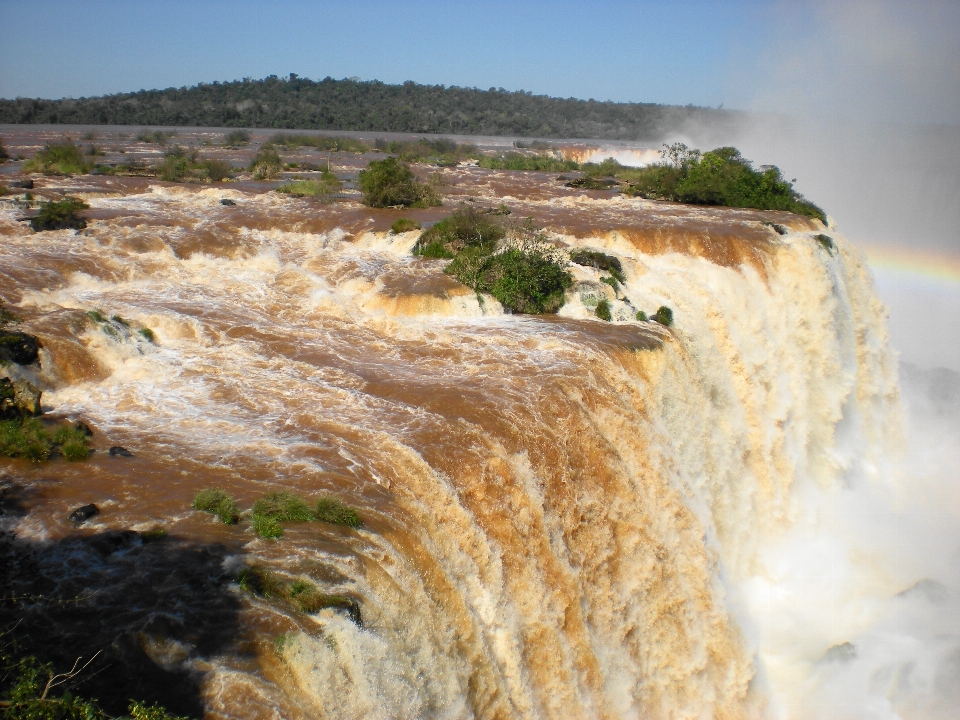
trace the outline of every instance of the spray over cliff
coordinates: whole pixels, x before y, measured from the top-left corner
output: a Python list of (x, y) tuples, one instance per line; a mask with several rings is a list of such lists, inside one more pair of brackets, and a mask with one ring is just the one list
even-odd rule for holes
[[(894, 671), (884, 686), (881, 618), (893, 623), (902, 601), (917, 618), (932, 601), (954, 607), (948, 568), (912, 563), (885, 549), (871, 534), (909, 503), (919, 470), (900, 460), (905, 447), (896, 364), (863, 256), (838, 233), (813, 220), (776, 212), (688, 207), (567, 188), (544, 177), (466, 167), (444, 171), (446, 204), (465, 199), (532, 217), (564, 249), (590, 248), (619, 258), (626, 281), (615, 289), (593, 268), (572, 266), (575, 282), (558, 316), (505, 315), (495, 300), (477, 296), (442, 273), (443, 262), (410, 256), (418, 233), (388, 234), (396, 212), (286, 198), (254, 187), (184, 187), (135, 179), (45, 180), (42, 190), (68, 189), (91, 204), (87, 230), (33, 233), (6, 208), (0, 216), (4, 294), (42, 341), (42, 370), (33, 372), (54, 415), (86, 418), (97, 436), (136, 450), (129, 462), (98, 453), (84, 466), (58, 466), (56, 473), (19, 462), (3, 466), (7, 484), (36, 489), (13, 528), (19, 540), (45, 552), (54, 580), (77, 535), (166, 527), (168, 547), (213, 546), (224, 577), (255, 566), (284, 582), (306, 581), (355, 604), (307, 613), (234, 583), (226, 592), (238, 617), (234, 635), (214, 647), (197, 639), (189, 601), (109, 625), (114, 648), (129, 646), (165, 672), (189, 675), (208, 717), (453, 718), (719, 718), (894, 717), (865, 711), (870, 697), (909, 717), (945, 717), (952, 704), (944, 691), (958, 639), (945, 633), (909, 693)], [(335, 496), (359, 509), (361, 527), (291, 523), (280, 540), (258, 538), (245, 522), (230, 527), (189, 509), (195, 491), (223, 487), (245, 508), (269, 490)], [(96, 502), (104, 511), (78, 532), (64, 518), (79, 502)], [(636, 319), (635, 310), (672, 307), (673, 327)], [(831, 684), (853, 667), (862, 677), (836, 692)], [(817, 568), (831, 563), (831, 587), (816, 586)], [(599, 298), (612, 307), (611, 323), (594, 317)], [(151, 327), (155, 343), (123, 328)], [(91, 309), (125, 322), (90, 321)]]

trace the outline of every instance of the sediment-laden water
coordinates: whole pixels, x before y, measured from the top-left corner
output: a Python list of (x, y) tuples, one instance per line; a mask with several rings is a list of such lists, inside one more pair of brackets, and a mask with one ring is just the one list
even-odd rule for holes
[[(93, 429), (96, 452), (86, 463), (0, 461), (8, 529), (5, 556), (19, 600), (4, 611), (26, 637), (61, 661), (102, 650), (84, 690), (119, 705), (133, 692), (209, 718), (647, 718), (896, 717), (865, 711), (868, 695), (904, 717), (949, 717), (950, 662), (932, 661), (921, 689), (898, 696), (867, 668), (860, 700), (829, 688), (857, 663), (856, 645), (912, 586), (915, 617), (938, 599), (955, 609), (947, 566), (904, 562), (871, 539), (891, 512), (912, 502), (895, 359), (863, 256), (835, 231), (785, 213), (686, 207), (566, 188), (547, 173), (508, 173), (463, 167), (438, 171), (445, 207), (411, 211), (365, 209), (350, 192), (332, 204), (268, 192), (276, 183), (177, 185), (141, 178), (36, 178), (36, 197), (76, 195), (91, 204), (87, 230), (33, 233), (10, 203), (0, 211), (0, 296), (42, 341), (41, 370), (11, 368), (41, 385), (48, 418), (82, 419)], [(577, 283), (558, 316), (513, 316), (442, 274), (444, 262), (411, 257), (417, 233), (388, 234), (398, 216), (434, 222), (462, 202), (533, 218), (561, 248), (595, 248), (620, 258), (628, 283), (617, 293), (592, 269), (572, 266)], [(214, 485), (231, 493), (244, 509), (270, 490), (289, 490), (309, 499), (331, 495), (357, 508), (364, 524), (357, 529), (316, 522), (287, 525), (281, 540), (258, 539), (246, 521), (229, 527), (189, 508), (195, 492)], [(362, 620), (337, 607), (311, 614), (240, 589), (239, 571), (255, 565), (354, 601)], [(833, 588), (796, 585), (814, 565), (834, 562)], [(334, 171), (349, 179), (370, 157), (334, 155)], [(78, 528), (66, 519), (72, 508), (93, 501), (102, 513)], [(674, 309), (674, 327), (632, 319), (661, 305)], [(942, 633), (937, 658), (960, 652), (956, 634)], [(592, 307), (604, 296), (613, 305), (613, 323), (594, 318)], [(802, 605), (807, 601), (842, 598), (819, 613)], [(128, 447), (135, 457), (110, 457), (107, 447)], [(826, 230), (835, 247), (815, 241)]]

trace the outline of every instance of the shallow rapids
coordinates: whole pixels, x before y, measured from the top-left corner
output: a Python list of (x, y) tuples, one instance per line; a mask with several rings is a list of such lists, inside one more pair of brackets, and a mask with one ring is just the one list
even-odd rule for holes
[[(164, 677), (184, 677), (187, 689), (172, 705), (211, 718), (823, 718), (824, 658), (867, 626), (839, 617), (831, 627), (787, 628), (777, 572), (798, 532), (847, 491), (901, 493), (887, 468), (904, 446), (896, 363), (863, 255), (833, 231), (833, 249), (816, 242), (819, 224), (781, 213), (691, 208), (565, 188), (548, 176), (459, 168), (444, 171), (445, 208), (417, 212), (430, 223), (464, 200), (534, 218), (559, 246), (598, 248), (621, 259), (628, 283), (615, 294), (592, 269), (573, 267), (577, 283), (558, 317), (513, 316), (443, 275), (443, 262), (410, 256), (416, 235), (385, 232), (401, 211), (364, 209), (352, 195), (331, 204), (279, 196), (263, 187), (183, 186), (121, 178), (41, 179), (37, 194), (77, 193), (92, 206), (87, 230), (33, 233), (10, 205), (0, 210), (0, 295), (42, 340), (42, 371), (18, 370), (42, 386), (49, 417), (82, 419), (93, 428), (96, 453), (87, 463), (0, 461), (0, 477), (17, 506), (6, 515), (20, 557), (38, 558), (53, 593), (80, 595), (84, 613), (103, 618), (104, 669), (123, 662), (150, 669), (143, 691), (169, 703)], [(229, 491), (245, 509), (266, 492), (285, 489), (309, 498), (332, 495), (359, 509), (362, 528), (292, 523), (281, 540), (261, 540), (246, 522), (231, 528), (189, 508), (195, 492), (214, 485)], [(358, 601), (362, 623), (333, 608), (309, 615), (242, 591), (234, 580), (242, 567), (256, 564)], [(893, 597), (923, 579), (915, 567), (898, 565), (870, 578), (872, 597)], [(675, 327), (633, 320), (635, 310), (673, 307)], [(78, 530), (66, 520), (72, 508), (93, 501), (102, 513)], [(52, 639), (82, 632), (52, 610), (45, 631)], [(169, 535), (157, 545), (112, 532), (161, 528)], [(600, 296), (610, 298), (615, 322), (603, 323), (590, 310)], [(941, 717), (921, 693), (917, 717)], [(109, 457), (110, 445), (128, 447), (134, 458)], [(118, 612), (120, 595), (145, 611)], [(89, 682), (110, 700), (103, 673)], [(92, 322), (92, 309), (124, 321)], [(866, 553), (860, 546), (840, 544), (835, 552)], [(359, 160), (345, 159), (339, 172), (355, 171)], [(763, 222), (789, 226), (782, 237)]]

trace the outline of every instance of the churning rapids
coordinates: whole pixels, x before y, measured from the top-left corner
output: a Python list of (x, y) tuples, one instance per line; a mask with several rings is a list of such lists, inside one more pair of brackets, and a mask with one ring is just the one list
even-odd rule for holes
[[(565, 187), (552, 174), (440, 169), (445, 207), (418, 211), (370, 210), (349, 192), (332, 204), (269, 192), (276, 182), (178, 185), (140, 178), (37, 178), (35, 197), (80, 196), (90, 205), (87, 230), (33, 233), (10, 202), (0, 210), (0, 296), (42, 341), (41, 371), (6, 368), (41, 384), (47, 417), (81, 419), (93, 427), (95, 454), (84, 463), (1, 461), (8, 584), (33, 583), (3, 618), (22, 620), (18, 632), (61, 653), (61, 664), (102, 651), (81, 691), (120, 704), (132, 690), (177, 710), (219, 718), (719, 718), (956, 717), (960, 677), (957, 619), (956, 486), (940, 486), (940, 465), (916, 459), (940, 438), (933, 429), (915, 442), (904, 428), (897, 366), (864, 257), (834, 229), (785, 213), (687, 207)], [(620, 258), (628, 282), (616, 296), (593, 269), (571, 266), (577, 282), (558, 316), (511, 316), (442, 274), (444, 262), (411, 257), (416, 232), (392, 236), (386, 230), (401, 215), (434, 222), (462, 202), (533, 218), (561, 248), (595, 248)], [(319, 523), (290, 524), (281, 540), (258, 539), (247, 523), (229, 527), (189, 508), (195, 491), (223, 487), (245, 508), (269, 490), (289, 490), (309, 499), (330, 494), (359, 509), (364, 524), (357, 529)], [(239, 570), (255, 564), (357, 601), (362, 621), (334, 607), (310, 615), (239, 589)], [(156, 333), (153, 344), (121, 325), (90, 322), (85, 313), (95, 309)], [(334, 171), (350, 178), (372, 157), (333, 155)], [(673, 328), (632, 319), (661, 305), (674, 308)], [(77, 529), (66, 520), (73, 507), (93, 502), (102, 513)], [(5, 135), (11, 150), (44, 141), (42, 130)], [(598, 321), (590, 308), (602, 296), (612, 302), (613, 322)], [(160, 527), (169, 535), (154, 543), (133, 534)], [(107, 455), (111, 444), (132, 449), (132, 459)], [(831, 250), (814, 239), (823, 231), (835, 240)]]

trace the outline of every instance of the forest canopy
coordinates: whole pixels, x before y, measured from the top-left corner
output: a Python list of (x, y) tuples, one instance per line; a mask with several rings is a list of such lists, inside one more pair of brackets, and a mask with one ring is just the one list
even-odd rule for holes
[(735, 111), (698, 107), (556, 98), (517, 91), (421, 85), (409, 81), (397, 86), (374, 81), (324, 79), (315, 81), (292, 74), (285, 78), (271, 77), (159, 90), (148, 90), (88, 98), (53, 100), (21, 98), (0, 100), (0, 124), (78, 124), (231, 127), (497, 135), (530, 137), (657, 140), (672, 131), (709, 123), (714, 125), (735, 124), (741, 115)]

